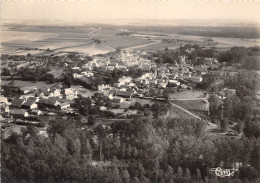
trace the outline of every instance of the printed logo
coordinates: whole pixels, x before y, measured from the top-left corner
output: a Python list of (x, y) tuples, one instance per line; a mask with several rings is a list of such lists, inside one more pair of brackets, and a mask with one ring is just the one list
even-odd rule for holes
[(219, 167), (215, 168), (211, 168), (211, 171), (214, 171), (217, 176), (222, 177), (227, 177), (234, 176), (234, 174), (237, 170), (238, 172), (238, 169), (222, 169)]

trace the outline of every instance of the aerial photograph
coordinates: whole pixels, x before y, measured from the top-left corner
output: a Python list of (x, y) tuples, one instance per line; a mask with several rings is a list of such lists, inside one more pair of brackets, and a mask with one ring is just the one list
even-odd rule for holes
[(260, 1), (100, 1), (0, 1), (0, 74), (0, 109), (1, 144), (0, 183), (260, 183)]

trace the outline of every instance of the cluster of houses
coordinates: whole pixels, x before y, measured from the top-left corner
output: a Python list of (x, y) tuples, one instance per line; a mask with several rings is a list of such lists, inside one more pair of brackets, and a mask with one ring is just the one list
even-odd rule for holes
[(127, 51), (124, 50), (110, 57), (108, 56), (100, 57), (102, 56), (97, 56), (93, 58), (93, 60), (85, 64), (81, 67), (73, 67), (72, 69), (73, 73), (73, 77), (75, 78), (92, 77), (93, 75), (93, 71), (95, 67), (98, 68), (105, 70), (113, 71), (115, 69), (122, 69), (126, 70), (130, 67), (135, 67), (140, 68), (144, 71), (146, 72), (150, 72), (153, 68), (157, 68), (156, 64), (149, 60), (144, 58), (140, 57), (138, 53), (131, 53)]
[(60, 89), (59, 87), (55, 88), (50, 88), (38, 89), (33, 86), (29, 87), (21, 87), (19, 91), (23, 94), (18, 98), (13, 98), (10, 103), (7, 98), (3, 96), (0, 97), (1, 105), (1, 114), (8, 115), (15, 117), (26, 117), (30, 114), (31, 115), (40, 115), (44, 113), (42, 112), (49, 109), (51, 110), (55, 110), (72, 111), (72, 108), (70, 106), (75, 98), (77, 98), (79, 89), (82, 87), (78, 86), (73, 86), (70, 88)]

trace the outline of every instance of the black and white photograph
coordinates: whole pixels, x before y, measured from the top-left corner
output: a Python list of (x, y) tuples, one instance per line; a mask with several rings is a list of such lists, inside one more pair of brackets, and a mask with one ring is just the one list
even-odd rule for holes
[(46, 1), (2, 0), (0, 4), (0, 75), (0, 85), (1, 167), (0, 171), (1, 183), (260, 183), (260, 1), (145, 1), (141, 0), (103, 1), (86, 0)]

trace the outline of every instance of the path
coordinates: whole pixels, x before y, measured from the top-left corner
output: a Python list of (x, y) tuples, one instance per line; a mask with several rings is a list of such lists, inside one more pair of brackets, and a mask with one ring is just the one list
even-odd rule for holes
[(128, 47), (129, 48), (124, 48), (124, 50), (128, 50), (128, 51), (141, 48), (148, 46), (156, 45), (157, 44), (161, 43), (161, 40), (155, 40), (151, 43), (147, 43), (140, 45)]
[(177, 98), (179, 99), (169, 99), (172, 101), (182, 100), (183, 101), (196, 100), (207, 100), (207, 98), (191, 98), (185, 99), (181, 99)]
[(200, 117), (183, 108), (173, 103), (170, 103), (171, 105), (176, 107), (180, 109), (190, 115), (196, 118), (197, 119), (202, 119)]

